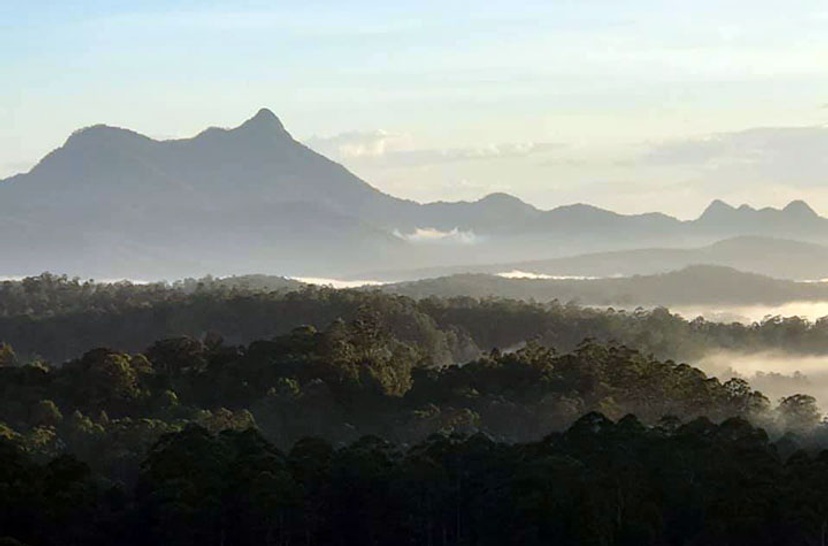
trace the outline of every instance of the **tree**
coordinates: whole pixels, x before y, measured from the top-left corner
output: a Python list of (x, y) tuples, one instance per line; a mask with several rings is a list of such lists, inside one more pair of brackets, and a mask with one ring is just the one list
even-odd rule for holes
[(55, 427), (61, 423), (63, 419), (63, 416), (56, 404), (50, 400), (40, 400), (37, 404), (32, 412), (31, 423), (36, 426), (44, 426)]
[(782, 425), (786, 428), (798, 432), (806, 432), (814, 428), (820, 421), (820, 412), (815, 399), (812, 395), (796, 394), (781, 399), (777, 409)]
[(81, 408), (86, 412), (105, 410), (111, 414), (123, 414), (143, 394), (140, 383), (138, 370), (133, 366), (132, 359), (127, 355), (107, 349), (98, 349), (88, 352), (81, 358), (65, 365), (60, 371), (60, 383), (63, 387), (65, 397), (76, 408)]
[(0, 367), (9, 366), (14, 366), (17, 362), (17, 358), (15, 353), (10, 344), (0, 342)]

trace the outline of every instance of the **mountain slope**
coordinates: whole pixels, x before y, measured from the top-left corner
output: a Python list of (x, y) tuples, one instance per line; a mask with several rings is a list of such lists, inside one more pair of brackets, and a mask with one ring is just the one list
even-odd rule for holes
[(801, 283), (777, 279), (718, 266), (693, 266), (677, 271), (654, 275), (609, 279), (509, 279), (487, 274), (465, 274), (386, 285), (382, 287), (383, 291), (419, 298), (434, 296), (443, 297), (465, 296), (479, 298), (495, 297), (514, 299), (544, 301), (558, 300), (563, 302), (574, 301), (589, 305), (633, 307), (661, 305), (665, 306), (714, 304), (753, 305), (775, 305), (795, 301), (828, 301), (828, 285), (821, 283)]
[(192, 139), (156, 141), (127, 130), (103, 126), (97, 126), (78, 131), (69, 138), (65, 145), (47, 156), (29, 173), (6, 182), (11, 187), (2, 189), (11, 193), (5, 204), (21, 198), (23, 205), (47, 206), (55, 203), (53, 198), (69, 199), (61, 204), (83, 207), (92, 203), (111, 202), (113, 198), (132, 198), (137, 201), (158, 205), (169, 204), (176, 207), (225, 209), (252, 203), (316, 202), (348, 215), (391, 214), (414, 204), (384, 194), (353, 175), (343, 167), (314, 152), (293, 139), (276, 116), (266, 109), (235, 129), (208, 129)]
[(158, 142), (127, 130), (99, 125), (74, 133), (63, 146), (46, 157), (29, 173), (0, 182), (0, 250), (10, 258), (9, 274), (31, 273), (47, 269), (60, 269), (85, 274), (113, 276), (178, 276), (209, 273), (228, 274), (262, 270), (296, 273), (334, 263), (352, 262), (380, 253), (404, 253), (408, 244), (364, 218), (400, 217), (415, 204), (383, 194), (338, 165), (293, 140), (273, 113), (263, 110), (235, 130), (209, 129), (191, 139)]
[(815, 280), (828, 278), (828, 247), (812, 243), (758, 236), (739, 236), (697, 248), (648, 248), (584, 254), (553, 259), (427, 268), (412, 270), (394, 270), (362, 272), (360, 277), (391, 281), (421, 279), (465, 273), (497, 274), (515, 272), (515, 276), (520, 276), (520, 272), (542, 276), (571, 277), (607, 277), (657, 274), (676, 270), (695, 265), (713, 265), (733, 268), (741, 271), (790, 280)]
[[(129, 130), (99, 125), (75, 132), (62, 147), (49, 154), (29, 172), (0, 182), (0, 275), (31, 275), (48, 269), (82, 276), (150, 278), (258, 272), (329, 277), (379, 269), (457, 266), (557, 258), (582, 253), (652, 247), (680, 247), (708, 244), (729, 235), (769, 235), (828, 242), (828, 223), (803, 202), (793, 202), (782, 210), (731, 206), (716, 201), (697, 220), (686, 222), (661, 214), (624, 215), (583, 204), (565, 205), (545, 212), (506, 194), (493, 194), (474, 202), (420, 204), (387, 195), (294, 139), (271, 111), (264, 109), (238, 127), (230, 129), (211, 128), (190, 139), (157, 141)], [(569, 264), (571, 270), (584, 271), (598, 266)], [(693, 264), (653, 257), (654, 262)], [(461, 237), (442, 237), (457, 232)]]

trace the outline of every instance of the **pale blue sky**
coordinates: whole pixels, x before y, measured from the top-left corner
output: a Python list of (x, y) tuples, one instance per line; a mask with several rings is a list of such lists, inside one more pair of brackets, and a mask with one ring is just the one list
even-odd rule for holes
[[(295, 136), (340, 161), (383, 190), (419, 200), (477, 198), (491, 191), (508, 191), (544, 208), (582, 200), (627, 212), (658, 209), (687, 217), (714, 197), (774, 206), (802, 197), (828, 213), (823, 127), (828, 118), (828, 5), (823, 1), (726, 1), (617, 0), (442, 2), (334, 2), (0, 1), (0, 177), (25, 170), (79, 127), (100, 123), (129, 127), (157, 138), (189, 136), (210, 125), (234, 126), (265, 105), (277, 113)], [(742, 138), (743, 131), (758, 127), (773, 128), (765, 139)], [(694, 146), (709, 150), (711, 137), (717, 143), (718, 155), (695, 153)], [(780, 128), (803, 127), (797, 134)]]

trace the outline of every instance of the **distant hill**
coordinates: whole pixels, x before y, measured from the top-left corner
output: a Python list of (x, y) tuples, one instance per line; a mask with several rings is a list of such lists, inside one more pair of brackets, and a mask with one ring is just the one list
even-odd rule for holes
[(692, 266), (679, 271), (653, 275), (608, 279), (514, 279), (484, 274), (460, 274), (451, 276), (385, 285), (382, 290), (417, 298), (467, 296), (477, 298), (493, 297), (525, 300), (575, 302), (587, 305), (612, 306), (666, 306), (716, 304), (753, 305), (775, 305), (793, 301), (828, 301), (828, 283), (803, 283), (777, 279), (718, 266)]
[(555, 259), (446, 267), (427, 268), (412, 270), (393, 270), (362, 273), (362, 278), (371, 278), (381, 280), (413, 280), (445, 276), (463, 273), (477, 273), (494, 274), (514, 272), (549, 276), (612, 277), (616, 276), (649, 275), (673, 271), (695, 265), (717, 265), (788, 280), (818, 280), (828, 277), (828, 247), (812, 243), (755, 236), (739, 236), (699, 248), (655, 248), (593, 253)]
[(99, 125), (76, 131), (60, 148), (47, 155), (29, 172), (0, 181), (0, 276), (30, 275), (53, 269), (87, 277), (176, 278), (208, 274), (229, 275), (256, 272), (288, 275), (333, 277), (373, 270), (473, 265), (557, 258), (569, 255), (640, 248), (700, 246), (730, 236), (769, 236), (811, 241), (828, 241), (828, 222), (799, 200), (782, 209), (735, 208), (717, 200), (695, 221), (683, 221), (658, 213), (624, 215), (583, 204), (566, 205), (545, 212), (504, 193), (493, 194), (473, 202), (421, 204), (387, 195), (335, 163), (295, 140), (271, 111), (264, 109), (235, 129), (210, 128), (190, 139), (158, 141), (125, 129)]

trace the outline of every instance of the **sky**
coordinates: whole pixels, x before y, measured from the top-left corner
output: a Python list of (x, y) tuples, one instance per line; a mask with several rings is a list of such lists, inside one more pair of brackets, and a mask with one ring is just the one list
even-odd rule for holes
[(828, 5), (822, 1), (771, 0), (733, 1), (618, 0), (350, 2), (307, 0), (301, 2), (119, 1), (0, 0), (0, 178), (27, 170), (79, 128), (100, 123), (130, 128), (158, 139), (190, 137), (209, 126), (235, 127), (264, 106), (275, 112), (295, 138), (338, 161), (384, 192), (420, 201), (473, 200), (493, 192), (509, 192), (543, 209), (581, 201), (629, 214), (657, 210), (685, 218), (696, 217), (713, 198), (756, 206), (781, 206), (794, 199), (805, 199), (819, 212), (828, 213)]

